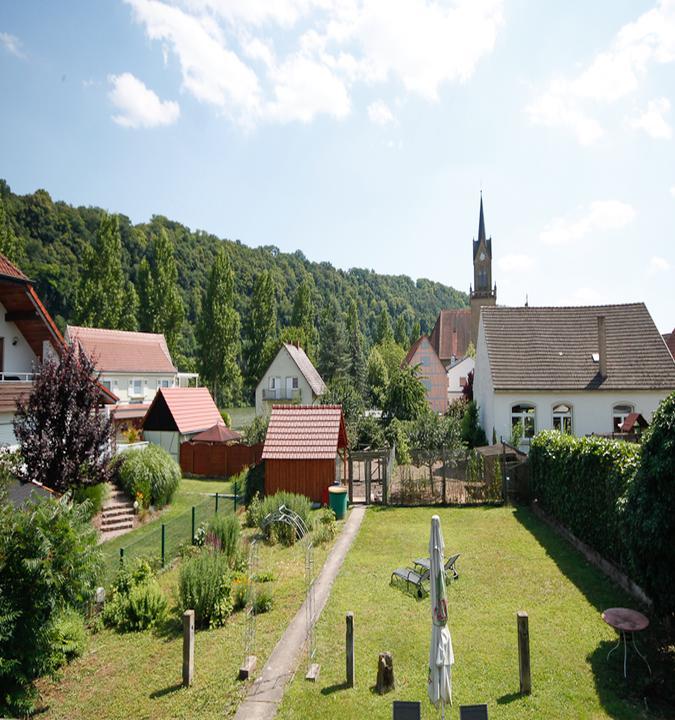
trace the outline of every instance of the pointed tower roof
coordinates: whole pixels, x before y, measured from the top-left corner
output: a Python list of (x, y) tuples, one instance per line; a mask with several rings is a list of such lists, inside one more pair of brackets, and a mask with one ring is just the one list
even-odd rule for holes
[(492, 258), (491, 238), (486, 238), (484, 215), (482, 195), (482, 191), (481, 189), (480, 199), (479, 222), (478, 239), (473, 241), (473, 257), (475, 261), (478, 251), (478, 250), (482, 242), (486, 250), (488, 257)]
[(484, 216), (483, 207), (482, 192), (481, 190), (480, 199), (479, 226), (478, 237), (478, 241), (486, 240), (485, 229)]

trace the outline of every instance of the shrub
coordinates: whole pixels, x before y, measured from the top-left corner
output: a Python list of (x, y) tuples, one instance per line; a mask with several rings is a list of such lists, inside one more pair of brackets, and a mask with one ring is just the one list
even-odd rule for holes
[(285, 545), (292, 545), (297, 539), (296, 529), (292, 526), (281, 522), (263, 528), (262, 523), (267, 515), (276, 511), (283, 505), (298, 514), (308, 528), (310, 524), (311, 503), (306, 496), (282, 491), (263, 499), (260, 519), (258, 525), (266, 539), (271, 542), (278, 541)]
[(653, 600), (657, 612), (667, 615), (675, 614), (675, 584), (672, 579), (675, 566), (675, 454), (675, 391), (665, 399), (654, 414), (651, 425), (643, 434), (640, 465), (634, 478), (629, 484), (621, 506), (628, 544), (631, 573), (633, 578)]
[(269, 416), (261, 415), (256, 417), (243, 429), (243, 433), (246, 444), (253, 445), (261, 443), (265, 441), (269, 420)]
[(64, 646), (76, 650), (77, 642), (72, 620), (66, 621), (61, 613), (69, 608), (82, 609), (93, 596), (102, 568), (102, 557), (97, 545), (97, 532), (90, 524), (83, 506), (69, 503), (66, 498), (29, 503), (24, 510), (18, 511), (12, 506), (0, 506), (0, 716), (25, 714), (31, 711), (36, 696), (32, 683), (36, 677), (55, 672), (64, 655)]
[(542, 507), (567, 527), (581, 540), (594, 548), (605, 557), (626, 568), (626, 549), (619, 505), (619, 500), (625, 493), (638, 465), (640, 454), (639, 446), (621, 441), (595, 437), (578, 438), (555, 431), (547, 431), (538, 434), (532, 441), (529, 457), (531, 465), (531, 494), (539, 500)]
[(330, 542), (335, 536), (337, 532), (336, 516), (333, 510), (329, 508), (324, 508), (318, 512), (314, 520), (313, 544), (320, 545), (326, 542)]
[(271, 571), (264, 571), (256, 573), (252, 576), (253, 581), (259, 583), (265, 583), (274, 581), (276, 578), (275, 574)]
[(220, 410), (220, 414), (221, 418), (227, 427), (231, 427), (232, 425), (232, 420), (230, 414), (225, 410)]
[(142, 560), (138, 560), (129, 566), (124, 566), (119, 572), (111, 590), (111, 599), (104, 605), (103, 616), (103, 621), (107, 626), (113, 627), (122, 632), (131, 632), (144, 630), (153, 626), (165, 618), (167, 607), (167, 601), (156, 581), (149, 564)]
[(251, 596), (251, 589), (248, 579), (243, 575), (242, 575), (233, 579), (231, 587), (231, 593), (233, 610), (243, 610), (247, 605)]
[(60, 667), (83, 654), (86, 641), (86, 634), (84, 620), (81, 614), (72, 608), (66, 608), (56, 616), (50, 629), (52, 651), (52, 662), (55, 667)]
[(75, 502), (81, 503), (88, 502), (87, 511), (90, 519), (100, 512), (108, 493), (108, 485), (105, 483), (100, 483), (96, 485), (80, 487), (76, 488), (73, 492), (73, 498)]
[(470, 448), (487, 445), (487, 440), (486, 435), (478, 420), (478, 407), (475, 401), (471, 400), (466, 405), (465, 411), (461, 423), (461, 438)]
[(241, 548), (241, 527), (238, 516), (232, 514), (215, 514), (209, 522), (207, 532), (207, 542), (223, 553), (227, 559), (230, 567), (233, 567), (239, 557)]
[(256, 493), (246, 507), (245, 521), (246, 527), (259, 527), (263, 517), (263, 502), (258, 493)]
[(247, 507), (256, 495), (264, 496), (264, 486), (265, 466), (263, 461), (257, 465), (251, 467), (246, 471), (244, 479), (244, 502)]
[(271, 592), (265, 589), (257, 590), (253, 605), (253, 611), (256, 615), (268, 612), (273, 608), (273, 598)]
[(215, 627), (223, 624), (232, 611), (233, 607), (231, 596), (231, 581), (227, 559), (223, 554), (209, 549), (205, 549), (197, 555), (183, 562), (180, 569), (179, 584), (179, 598), (181, 610), (193, 609), (195, 613), (195, 623), (197, 627)]
[(118, 473), (119, 481), (124, 490), (132, 497), (137, 498), (141, 495), (141, 503), (143, 507), (147, 507), (151, 504), (161, 507), (171, 502), (180, 482), (181, 476), (180, 468), (176, 462), (166, 450), (156, 445), (150, 445), (146, 448), (130, 450), (122, 454), (118, 464)]

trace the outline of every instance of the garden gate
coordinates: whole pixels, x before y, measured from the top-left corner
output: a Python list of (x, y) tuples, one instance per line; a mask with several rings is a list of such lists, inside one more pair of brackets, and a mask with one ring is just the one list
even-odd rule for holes
[(391, 476), (394, 463), (394, 449), (385, 448), (381, 450), (366, 450), (350, 452), (348, 462), (348, 475), (349, 503), (363, 503), (367, 504), (376, 503), (387, 504), (389, 500), (389, 489)]

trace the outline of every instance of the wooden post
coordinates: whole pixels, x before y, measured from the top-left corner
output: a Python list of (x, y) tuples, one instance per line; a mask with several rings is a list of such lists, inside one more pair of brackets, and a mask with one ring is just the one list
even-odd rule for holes
[(447, 484), (446, 461), (446, 451), (444, 446), (442, 452), (442, 468), (443, 472), (442, 479), (442, 486), (443, 504), (447, 504)]
[(216, 515), (218, 513), (219, 503), (219, 494), (220, 493), (216, 492), (215, 497), (215, 511)]
[(377, 692), (382, 695), (395, 688), (393, 662), (393, 658), (391, 652), (384, 652), (379, 654), (376, 687)]
[(165, 567), (165, 524), (161, 524), (161, 567)]
[(120, 565), (121, 566), (123, 565), (124, 561), (124, 547), (120, 547), (119, 553)]
[(355, 674), (354, 661), (354, 615), (351, 611), (346, 613), (346, 683), (347, 687), (354, 687), (354, 678)]
[(196, 510), (195, 506), (192, 506), (191, 511), (191, 529), (192, 527), (191, 544), (194, 545), (195, 543), (196, 523), (195, 512)]
[(524, 611), (517, 611), (517, 618), (518, 639), (519, 661), (520, 687), (521, 694), (531, 694), (531, 689), (530, 653), (529, 642), (529, 622), (528, 613)]
[(349, 504), (351, 505), (353, 502), (353, 461), (350, 453), (348, 461), (348, 482)]
[(183, 686), (188, 687), (192, 684), (194, 671), (194, 638), (195, 626), (194, 619), (195, 615), (194, 610), (185, 610), (183, 617), (183, 652), (182, 675), (182, 682)]

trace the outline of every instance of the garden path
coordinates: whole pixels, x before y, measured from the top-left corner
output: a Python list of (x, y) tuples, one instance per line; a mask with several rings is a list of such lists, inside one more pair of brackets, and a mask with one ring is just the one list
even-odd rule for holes
[[(299, 664), (306, 637), (306, 609), (303, 603), (274, 649), (260, 675), (252, 684), (243, 703), (239, 707), (234, 720), (270, 720), (275, 717), (287, 684), (294, 674)], [(327, 601), (334, 581), (353, 542), (359, 531), (366, 509), (362, 505), (352, 508), (342, 531), (329, 554), (315, 583), (314, 606), (315, 610), (314, 623), (318, 620)]]

